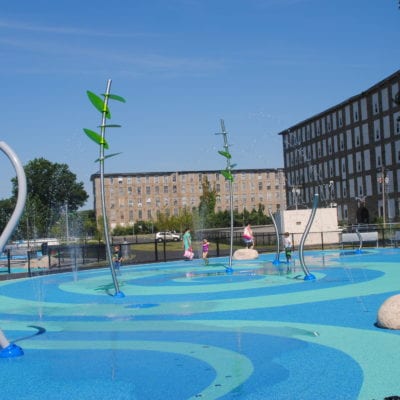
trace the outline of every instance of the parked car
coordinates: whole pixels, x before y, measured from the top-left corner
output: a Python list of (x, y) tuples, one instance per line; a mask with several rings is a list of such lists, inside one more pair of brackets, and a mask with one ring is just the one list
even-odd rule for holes
[(181, 235), (175, 232), (167, 231), (163, 231), (165, 232), (157, 232), (156, 235), (156, 239), (158, 242), (169, 241), (178, 241), (182, 240), (182, 239)]

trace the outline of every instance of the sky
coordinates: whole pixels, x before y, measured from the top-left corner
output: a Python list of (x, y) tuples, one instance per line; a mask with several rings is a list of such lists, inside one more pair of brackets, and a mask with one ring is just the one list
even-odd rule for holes
[[(112, 79), (111, 92), (126, 98), (126, 103), (110, 102), (112, 124), (121, 124), (122, 128), (106, 130), (106, 138), (110, 147), (109, 153), (122, 153), (105, 161), (105, 173), (216, 170), (225, 168), (225, 159), (217, 153), (223, 148), (220, 120), (224, 119), (233, 162), (240, 168), (283, 168), (281, 131), (361, 92), (398, 70), (400, 57), (400, 12), (397, 0), (115, 0), (73, 0), (65, 1), (43, 0), (0, 1), (0, 79), (2, 92), (0, 98), (0, 140), (12, 148), (24, 165), (33, 159), (42, 157), (55, 163), (66, 163), (91, 197), (83, 209), (93, 208), (91, 175), (98, 171), (98, 146), (84, 134), (83, 127), (97, 131), (102, 117), (93, 107), (86, 96), (87, 89), (99, 95), (105, 92), (107, 80)], [(11, 196), (11, 178), (16, 174), (7, 157), (0, 152), (0, 200)]]

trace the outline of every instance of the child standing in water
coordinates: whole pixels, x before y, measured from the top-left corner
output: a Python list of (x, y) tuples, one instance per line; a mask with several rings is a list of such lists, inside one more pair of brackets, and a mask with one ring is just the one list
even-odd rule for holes
[(114, 248), (113, 257), (114, 266), (116, 271), (119, 272), (120, 270), (121, 265), (122, 261), (123, 260), (121, 247), (118, 245), (117, 244)]
[(289, 265), (291, 260), (292, 254), (292, 247), (293, 247), (289, 232), (285, 232), (284, 235), (283, 241), (285, 254), (286, 258), (286, 261), (288, 265), (287, 269), (289, 273), (290, 272), (290, 268)]
[(202, 257), (204, 261), (205, 265), (207, 265), (209, 264), (208, 255), (209, 247), (209, 243), (207, 239), (205, 238), (204, 237), (202, 244)]
[(283, 242), (284, 240), (284, 247), (286, 259), (287, 263), (289, 263), (291, 259), (292, 243), (289, 232), (285, 232)]

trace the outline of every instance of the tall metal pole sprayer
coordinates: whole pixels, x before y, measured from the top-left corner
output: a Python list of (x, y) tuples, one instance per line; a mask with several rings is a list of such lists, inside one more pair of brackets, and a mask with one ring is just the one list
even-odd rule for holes
[(231, 164), (231, 159), (232, 157), (229, 151), (229, 146), (227, 137), (228, 133), (226, 131), (224, 121), (223, 119), (220, 120), (221, 128), (221, 132), (215, 134), (218, 135), (222, 135), (224, 142), (223, 150), (217, 152), (221, 155), (226, 158), (226, 168), (220, 172), (229, 183), (229, 188), (230, 210), (230, 242), (229, 263), (229, 267), (226, 268), (227, 272), (233, 272), (232, 266), (233, 244), (233, 190), (233, 182), (234, 178), (232, 172), (232, 171), (236, 164)]
[(121, 153), (116, 153), (105, 155), (105, 150), (110, 148), (105, 138), (106, 128), (118, 128), (122, 125), (111, 124), (107, 124), (107, 119), (112, 118), (108, 104), (110, 99), (125, 103), (125, 99), (123, 97), (116, 95), (110, 93), (111, 89), (111, 78), (107, 82), (106, 91), (103, 95), (103, 99), (92, 92), (87, 91), (87, 95), (92, 104), (101, 114), (100, 134), (86, 128), (83, 129), (87, 136), (100, 146), (100, 157), (95, 162), (100, 162), (100, 178), (101, 200), (104, 230), (104, 234), (106, 245), (106, 251), (114, 286), (115, 292), (114, 297), (126, 297), (120, 290), (112, 257), (112, 253), (110, 241), (108, 225), (106, 213), (104, 177), (104, 160), (117, 155)]

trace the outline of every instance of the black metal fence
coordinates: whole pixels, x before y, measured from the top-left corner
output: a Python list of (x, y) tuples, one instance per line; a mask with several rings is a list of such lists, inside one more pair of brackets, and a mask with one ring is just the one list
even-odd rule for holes
[[(0, 260), (0, 279), (7, 279), (22, 276), (31, 276), (39, 274), (52, 273), (104, 267), (108, 266), (105, 244), (100, 242), (97, 243), (76, 243), (68, 245), (50, 246), (43, 245), (38, 248), (9, 248), (3, 254)], [(178, 260), (183, 258), (183, 246), (182, 241), (174, 242), (156, 241), (153, 235), (140, 235), (128, 237), (112, 237), (112, 246), (118, 244), (122, 246), (123, 264), (130, 265)], [(197, 258), (201, 258), (201, 240), (206, 236), (210, 244), (209, 257), (216, 257), (229, 256), (230, 248), (230, 231), (198, 231), (193, 234), (193, 249)], [(332, 248), (356, 248), (360, 245), (358, 241), (344, 243), (341, 239), (342, 231), (335, 232), (311, 232), (305, 243), (305, 249), (311, 249), (322, 250)], [(255, 232), (255, 248), (260, 253), (273, 253), (277, 251), (278, 245), (276, 234), (272, 232)], [(363, 247), (390, 246), (397, 247), (397, 237), (400, 238), (399, 231), (387, 230), (376, 227), (375, 231), (378, 232), (378, 241), (363, 242)], [(244, 247), (241, 231), (235, 231), (233, 239), (233, 251)], [(301, 234), (291, 234), (295, 251), (301, 239)], [(283, 242), (279, 237), (279, 244)], [(348, 229), (349, 232), (355, 229)]]

